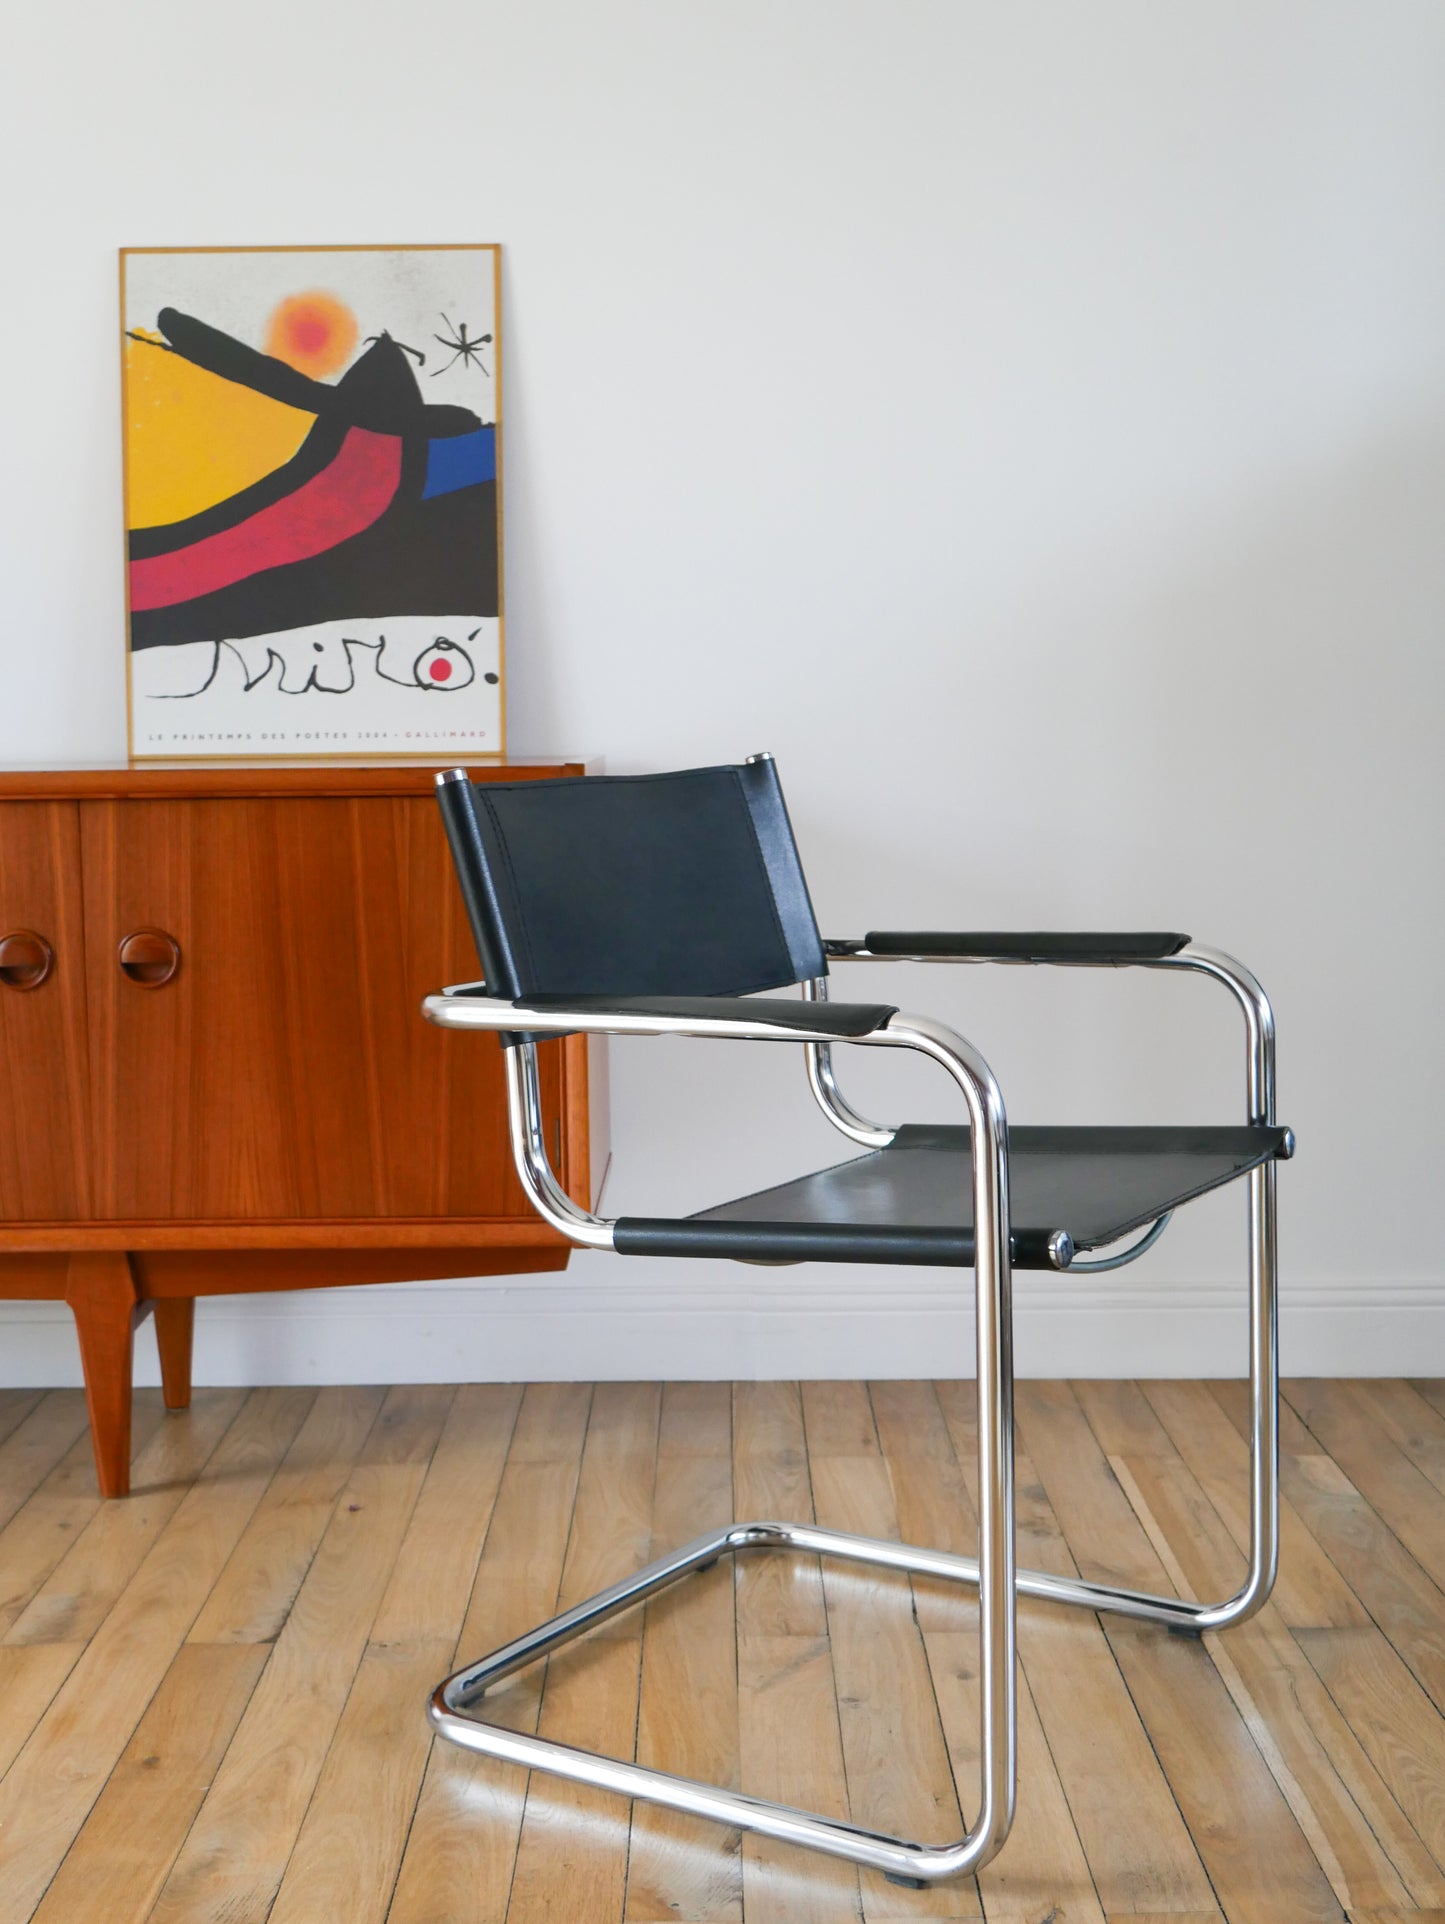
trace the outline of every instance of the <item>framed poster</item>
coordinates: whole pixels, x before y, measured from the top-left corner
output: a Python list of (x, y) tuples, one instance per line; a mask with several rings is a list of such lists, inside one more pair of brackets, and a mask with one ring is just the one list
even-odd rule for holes
[(137, 760), (499, 755), (504, 750), (499, 437), (499, 250), (492, 245), (304, 248), (121, 250), (130, 756)]

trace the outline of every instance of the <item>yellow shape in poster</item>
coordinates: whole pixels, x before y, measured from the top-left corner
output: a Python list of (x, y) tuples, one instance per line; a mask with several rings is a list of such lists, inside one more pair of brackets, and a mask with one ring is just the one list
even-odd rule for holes
[(283, 465), (296, 453), (317, 418), (198, 367), (183, 356), (144, 341), (126, 339), (127, 507), (130, 528), (154, 527), (183, 520), (221, 502)]

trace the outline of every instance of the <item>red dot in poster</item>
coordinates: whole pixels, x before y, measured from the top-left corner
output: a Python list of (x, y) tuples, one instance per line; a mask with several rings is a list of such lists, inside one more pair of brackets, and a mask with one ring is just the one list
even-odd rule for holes
[(437, 636), (431, 646), (422, 652), (415, 662), (413, 670), (414, 678), (420, 686), (440, 692), (453, 692), (469, 685), (475, 679), (475, 670), (471, 658), (465, 649), (444, 636)]

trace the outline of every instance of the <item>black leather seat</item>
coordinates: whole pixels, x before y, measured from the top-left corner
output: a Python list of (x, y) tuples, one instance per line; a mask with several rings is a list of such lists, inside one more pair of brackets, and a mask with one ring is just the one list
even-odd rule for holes
[[(974, 1249), (970, 1186), (971, 1140), (967, 1127), (904, 1125), (888, 1147), (677, 1221), (622, 1217), (616, 1222), (615, 1247), (622, 1253), (737, 1257), (774, 1262), (813, 1260), (972, 1266)], [(1285, 1151), (1289, 1131), (1262, 1126), (1106, 1128), (1012, 1126), (1008, 1135), (1012, 1262), (1015, 1268), (1064, 1268), (1074, 1252), (1107, 1246)]]

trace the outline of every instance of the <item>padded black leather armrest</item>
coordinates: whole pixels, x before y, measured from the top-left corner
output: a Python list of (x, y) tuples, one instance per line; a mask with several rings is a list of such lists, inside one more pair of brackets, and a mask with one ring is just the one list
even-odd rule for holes
[(784, 1032), (820, 1033), (845, 1038), (862, 1037), (886, 1027), (898, 1005), (798, 1001), (780, 998), (728, 997), (649, 997), (621, 998), (590, 996), (540, 995), (517, 1000), (513, 1006), (523, 1013), (527, 1010), (636, 1017), (658, 1017), (684, 1022), (706, 1019), (764, 1024)]
[(1186, 934), (1174, 932), (1090, 932), (1078, 933), (985, 931), (981, 932), (869, 931), (861, 946), (851, 943), (825, 944), (830, 955), (919, 956), (942, 959), (1011, 961), (1035, 963), (1122, 965), (1159, 960), (1178, 954), (1192, 939)]

